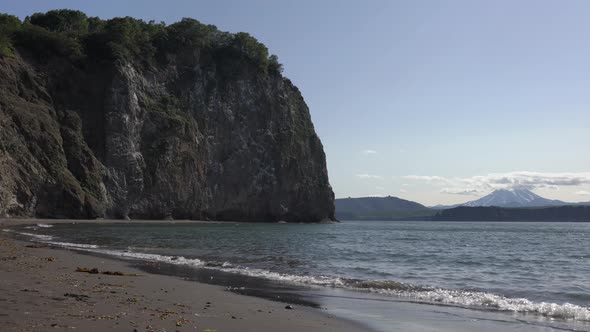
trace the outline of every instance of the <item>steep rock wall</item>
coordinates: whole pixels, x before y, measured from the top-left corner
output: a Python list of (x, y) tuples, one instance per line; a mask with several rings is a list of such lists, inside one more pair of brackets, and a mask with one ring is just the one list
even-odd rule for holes
[(230, 67), (221, 65), (218, 59), (194, 51), (167, 55), (166, 61), (146, 66), (129, 61), (87, 62), (82, 66), (59, 57), (39, 61), (24, 51), (12, 57), (0, 57), (0, 214), (57, 218), (174, 218), (249, 221), (267, 221), (316, 222), (334, 218), (333, 194), (329, 184), (323, 147), (314, 130), (308, 109), (298, 89), (281, 75), (261, 72), (252, 66)]

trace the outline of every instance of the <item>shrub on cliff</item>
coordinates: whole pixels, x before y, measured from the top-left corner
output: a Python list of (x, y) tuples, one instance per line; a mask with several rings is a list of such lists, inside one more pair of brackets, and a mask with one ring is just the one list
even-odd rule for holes
[(79, 11), (63, 9), (61, 10), (52, 10), (45, 13), (36, 13), (25, 20), (32, 24), (43, 28), (52, 32), (69, 33), (81, 35), (87, 33), (89, 24), (87, 15)]
[(46, 59), (55, 55), (67, 57), (71, 60), (75, 60), (81, 58), (83, 55), (83, 49), (78, 41), (63, 34), (56, 32), (49, 31), (41, 27), (31, 24), (25, 23), (22, 29), (17, 31), (15, 39), (15, 44), (26, 49), (39, 59)]
[(164, 50), (177, 51), (182, 47), (199, 48), (208, 48), (218, 41), (220, 36), (223, 34), (213, 25), (205, 25), (194, 19), (188, 18), (184, 18), (179, 22), (177, 22), (170, 25), (165, 29), (165, 34), (158, 36), (157, 35), (156, 44)]
[(281, 74), (283, 71), (283, 66), (278, 60), (278, 56), (277, 56), (273, 54), (269, 57), (268, 68), (270, 72), (277, 74)]
[(0, 14), (0, 56), (8, 56), (13, 54), (13, 50), (12, 39), (15, 32), (21, 28), (21, 24), (20, 20), (16, 17), (11, 15), (4, 14)]
[(153, 23), (146, 23), (141, 20), (126, 17), (124, 18), (116, 18), (106, 21), (104, 25), (95, 27), (96, 32), (88, 36), (86, 46), (91, 50), (101, 49), (103, 52), (97, 55), (107, 57), (112, 59), (131, 60), (136, 58), (143, 59), (149, 59), (153, 57), (155, 49), (152, 44), (153, 34), (156, 34), (157, 30), (165, 28), (162, 24), (157, 26)]

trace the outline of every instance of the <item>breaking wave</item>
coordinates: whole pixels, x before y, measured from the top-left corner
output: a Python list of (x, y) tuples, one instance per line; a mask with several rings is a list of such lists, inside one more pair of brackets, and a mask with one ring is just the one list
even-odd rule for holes
[(393, 296), (434, 303), (449, 304), (467, 307), (476, 307), (485, 308), (503, 311), (509, 311), (523, 313), (530, 313), (548, 317), (564, 319), (571, 319), (585, 321), (590, 321), (590, 308), (568, 303), (559, 304), (555, 303), (535, 302), (525, 298), (511, 298), (496, 294), (484, 292), (435, 288), (422, 287), (418, 286), (386, 281), (368, 282), (365, 281), (361, 287), (353, 287), (356, 289), (387, 296)]

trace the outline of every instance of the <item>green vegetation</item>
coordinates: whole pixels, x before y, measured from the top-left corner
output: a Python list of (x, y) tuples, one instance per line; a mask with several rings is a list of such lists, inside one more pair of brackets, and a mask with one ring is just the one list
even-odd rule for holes
[(149, 66), (168, 61), (169, 56), (175, 56), (179, 54), (195, 56), (215, 62), (223, 74), (233, 75), (241, 72), (246, 68), (253, 68), (264, 73), (279, 74), (283, 71), (276, 55), (269, 55), (267, 47), (247, 33), (242, 32), (234, 34), (219, 31), (215, 26), (203, 24), (196, 20), (187, 18), (168, 26), (162, 22), (147, 22), (129, 17), (102, 20), (96, 17), (90, 17), (79, 11), (63, 9), (50, 11), (46, 13), (35, 13), (22, 22), (16, 17), (0, 13), (0, 56), (13, 56), (16, 49), (28, 52), (40, 60), (47, 61), (53, 56), (65, 57), (74, 62), (87, 61), (133, 61)]
[(0, 56), (12, 56), (14, 53), (12, 42), (13, 34), (21, 28), (21, 21), (17, 17), (5, 14), (0, 14)]
[(15, 35), (15, 44), (26, 49), (31, 52), (37, 57), (41, 59), (45, 59), (52, 56), (63, 56), (73, 60), (81, 58), (83, 55), (83, 51), (81, 46), (75, 39), (69, 38), (66, 35), (49, 31), (41, 27), (25, 23), (22, 28)]
[(278, 60), (278, 56), (273, 54), (269, 57), (269, 71), (281, 73), (283, 72), (283, 66)]
[(183, 18), (181, 21), (170, 25), (160, 34), (156, 38), (156, 43), (161, 47), (170, 49), (172, 51), (180, 51), (180, 47), (184, 45), (194, 49), (209, 48), (218, 42), (218, 39), (225, 34), (219, 31), (214, 25), (205, 25), (196, 20), (188, 18)]
[(161, 123), (167, 123), (170, 130), (179, 130), (188, 126), (190, 126), (190, 116), (185, 112), (181, 111), (181, 103), (174, 95), (167, 95), (151, 101), (144, 106), (146, 110), (151, 113), (151, 116), (159, 118)]
[(278, 58), (274, 55), (270, 55), (265, 45), (259, 42), (249, 34), (244, 32), (222, 35), (217, 39), (216, 47), (212, 49), (215, 58), (221, 66), (221, 70), (225, 76), (232, 77), (241, 72), (248, 64), (252, 64), (257, 69), (267, 73), (281, 74), (282, 70), (282, 65), (278, 63)]
[(33, 25), (41, 27), (52, 32), (71, 33), (76, 35), (80, 35), (88, 32), (88, 25), (89, 27), (88, 17), (83, 13), (79, 11), (69, 10), (53, 10), (44, 14), (42, 13), (37, 13), (25, 20), (29, 22)]

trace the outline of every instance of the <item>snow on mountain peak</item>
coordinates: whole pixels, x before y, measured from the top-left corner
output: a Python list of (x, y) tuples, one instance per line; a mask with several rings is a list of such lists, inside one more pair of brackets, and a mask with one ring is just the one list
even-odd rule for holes
[(547, 199), (540, 196), (525, 188), (511, 188), (507, 189), (498, 189), (480, 199), (461, 204), (463, 206), (488, 206), (511, 207), (521, 207), (544, 206), (549, 206), (562, 205), (565, 203), (560, 201)]

